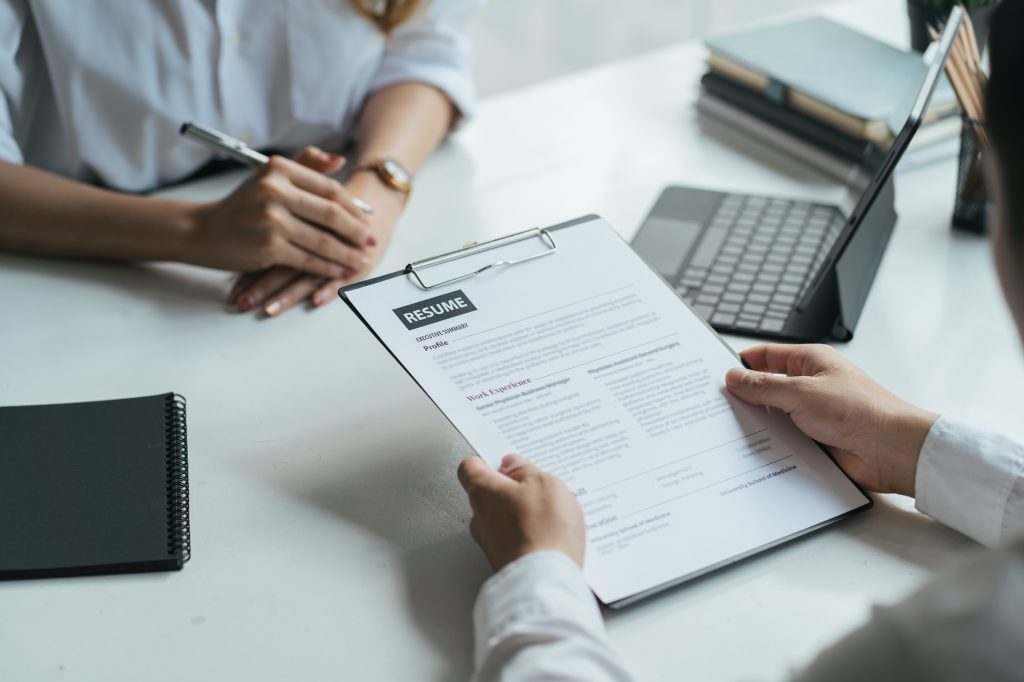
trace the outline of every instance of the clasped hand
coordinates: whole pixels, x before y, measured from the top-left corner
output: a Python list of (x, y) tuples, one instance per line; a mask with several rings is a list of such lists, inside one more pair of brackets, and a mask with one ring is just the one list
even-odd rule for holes
[[(229, 270), (254, 271), (280, 265), (327, 278), (340, 278), (363, 269), (367, 262), (365, 248), (376, 244), (365, 217), (341, 183), (323, 173), (324, 168), (340, 169), (345, 160), (308, 147), (296, 161), (274, 155), (266, 165), (258, 169), (225, 199), (201, 206), (197, 211), (190, 237), (196, 263)], [(309, 166), (318, 160), (321, 168), (315, 169)]]
[[(725, 377), (728, 390), (741, 401), (785, 410), (802, 432), (826, 446), (846, 473), (863, 487), (876, 492), (914, 495), (918, 455), (936, 416), (899, 399), (827, 345), (758, 345), (740, 354), (749, 369), (733, 368)], [(496, 570), (530, 552), (546, 549), (561, 550), (582, 566), (585, 535), (582, 513), (570, 490), (556, 478), (541, 471), (521, 457), (510, 454), (496, 471), (475, 456), (461, 462), (458, 477), (468, 494), (473, 513), (470, 531)]]

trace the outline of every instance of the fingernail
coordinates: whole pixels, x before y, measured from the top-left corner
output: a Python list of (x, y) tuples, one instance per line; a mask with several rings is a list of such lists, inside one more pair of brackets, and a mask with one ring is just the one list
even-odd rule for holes
[(357, 197), (353, 197), (352, 200), (353, 204), (365, 214), (372, 214), (374, 209), (369, 203)]
[(275, 301), (265, 306), (265, 311), (268, 316), (275, 316), (280, 312), (281, 308), (281, 303)]
[(312, 298), (312, 302), (315, 307), (318, 307), (322, 305), (324, 301), (324, 295), (318, 294)]
[(255, 303), (253, 297), (249, 295), (244, 295), (246, 296), (242, 296), (238, 303), (239, 309), (246, 312), (250, 310), (254, 307)]
[(365, 242), (366, 245), (371, 247), (376, 246), (378, 242), (377, 242), (376, 238), (372, 235), (367, 235)]
[(351, 277), (355, 274), (355, 271), (347, 268), (342, 268), (342, 272), (341, 279), (347, 279)]
[(334, 153), (326, 153), (327, 156), (332, 162), (337, 161), (343, 158), (340, 154)]
[(748, 371), (744, 368), (732, 368), (727, 373), (725, 378), (727, 386), (734, 387), (739, 386), (746, 375)]

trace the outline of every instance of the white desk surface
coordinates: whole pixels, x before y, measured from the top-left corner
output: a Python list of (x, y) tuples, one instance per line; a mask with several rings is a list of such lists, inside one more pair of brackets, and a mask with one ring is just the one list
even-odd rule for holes
[[(0, 583), (0, 680), (406, 680), (467, 679), (472, 665), (471, 606), (490, 570), (465, 529), (470, 512), (455, 478), (456, 463), (470, 452), (463, 440), (341, 303), (268, 321), (225, 311), (226, 274), (182, 266), (110, 265), (0, 256), (0, 404), (71, 402), (178, 391), (188, 398), (193, 558), (182, 572)], [(693, 106), (704, 50), (693, 42), (487, 100), (477, 119), (429, 162), (380, 272), (459, 245), (596, 211), (630, 237), (665, 183), (832, 198), (839, 189), (799, 166), (697, 119)], [(776, 679), (807, 661), (823, 646), (857, 626), (875, 603), (892, 603), (916, 588), (944, 563), (972, 550), (974, 544), (917, 513), (907, 499), (881, 496), (875, 509), (835, 527), (607, 617), (612, 641), (640, 680)], [(899, 223), (853, 341), (841, 350), (898, 393), (929, 407), (1009, 431), (1016, 429), (1016, 387), (1024, 383), (1019, 344), (1002, 303), (985, 240), (950, 233), (954, 164), (949, 162), (898, 176)], [(904, 6), (888, 0), (829, 6), (829, 13), (897, 42), (905, 42)], [(237, 181), (237, 174), (175, 191), (194, 198), (221, 196)]]

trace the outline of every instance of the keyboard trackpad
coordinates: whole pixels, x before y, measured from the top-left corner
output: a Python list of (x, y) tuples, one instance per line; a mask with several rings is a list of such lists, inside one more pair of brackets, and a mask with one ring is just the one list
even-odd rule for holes
[(688, 255), (701, 234), (702, 224), (694, 221), (674, 219), (655, 216), (649, 216), (632, 242), (634, 249), (655, 271), (670, 281), (674, 280), (681, 265)]

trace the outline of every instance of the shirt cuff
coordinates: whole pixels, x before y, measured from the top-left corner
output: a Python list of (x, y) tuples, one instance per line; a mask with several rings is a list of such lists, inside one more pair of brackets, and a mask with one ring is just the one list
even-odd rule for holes
[(985, 545), (996, 547), (1018, 524), (1010, 512), (1011, 495), (1018, 487), (1024, 465), (1024, 446), (1005, 437), (981, 431), (947, 417), (941, 417), (932, 426), (921, 449), (916, 475), (916, 505), (918, 510)]
[(596, 602), (577, 564), (564, 553), (551, 549), (528, 554), (508, 564), (486, 582), (479, 593), (474, 610), (474, 618), (477, 667), (481, 664), (483, 657), (503, 639), (516, 632), (531, 630), (531, 623), (556, 618), (573, 622), (575, 626), (589, 633), (597, 640), (605, 639), (603, 620)]
[[(4, 161), (15, 164), (24, 164), (25, 160), (22, 151), (15, 140), (13, 136), (6, 131), (0, 130), (0, 161)], [(2, 116), (3, 111), (0, 111), (0, 116)], [(2, 109), (2, 104), (0, 104), (0, 109)], [(3, 93), (0, 93), (1, 98)]]

